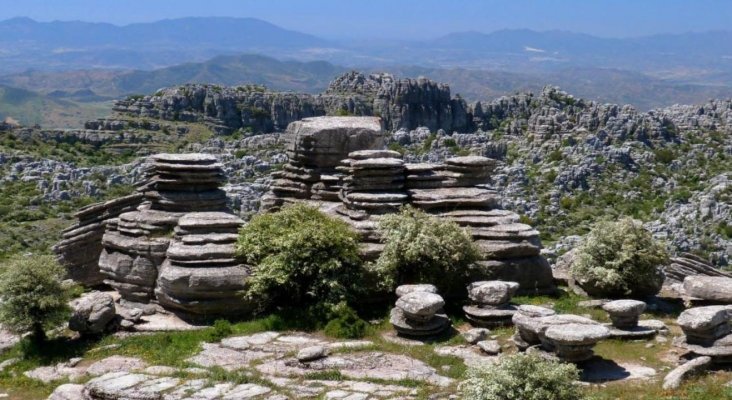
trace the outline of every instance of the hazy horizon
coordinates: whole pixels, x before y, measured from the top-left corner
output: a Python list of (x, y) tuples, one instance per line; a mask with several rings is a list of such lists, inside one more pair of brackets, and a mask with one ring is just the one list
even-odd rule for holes
[(191, 17), (228, 17), (260, 19), (284, 28), (330, 39), (366, 39), (383, 38), (413, 40), (436, 38), (450, 33), (472, 31), (486, 33), (506, 29), (527, 29), (539, 31), (559, 30), (608, 38), (623, 38), (661, 34), (678, 34), (692, 32), (729, 31), (732, 18), (732, 3), (715, 0), (688, 1), (676, 0), (648, 0), (641, 2), (626, 0), (571, 1), (557, 2), (542, 0), (455, 0), (448, 5), (438, 0), (403, 0), (398, 2), (383, 0), (372, 0), (368, 2), (347, 2), (331, 0), (321, 0), (314, 3), (294, 0), (276, 0), (267, 2), (222, 0), (203, 3), (190, 0), (161, 0), (143, 3), (132, 0), (123, 0), (103, 3), (91, 0), (72, 0), (64, 2), (64, 7), (49, 7), (47, 2), (40, 0), (27, 0), (21, 3), (14, 2), (0, 6), (0, 21), (23, 16), (39, 22), (74, 21), (108, 23), (120, 26), (132, 24)]

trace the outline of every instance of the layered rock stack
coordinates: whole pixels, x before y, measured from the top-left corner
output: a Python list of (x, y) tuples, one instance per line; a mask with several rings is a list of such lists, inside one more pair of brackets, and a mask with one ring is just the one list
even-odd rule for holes
[(732, 362), (732, 341), (731, 312), (729, 306), (707, 306), (688, 309), (681, 313), (677, 321), (685, 336), (676, 340), (675, 344), (689, 351), (692, 356), (707, 356), (717, 363), (727, 363)]
[(685, 278), (683, 282), (683, 289), (688, 301), (692, 303), (715, 304), (732, 304), (732, 278), (723, 276), (692, 275)]
[(665, 284), (682, 283), (686, 277), (695, 276), (700, 276), (721, 277), (732, 278), (732, 274), (730, 274), (712, 266), (708, 261), (701, 257), (688, 253), (682, 253), (672, 259), (670, 264), (662, 268), (666, 279)]
[(445, 303), (442, 297), (436, 293), (436, 287), (429, 285), (405, 285), (397, 288), (397, 294), (401, 294), (390, 314), (390, 322), (398, 334), (406, 337), (421, 338), (435, 336), (440, 334), (450, 327), (451, 322), (443, 310)]
[(469, 298), (473, 303), (472, 305), (467, 305), (463, 307), (466, 317), (472, 325), (480, 327), (495, 327), (511, 325), (513, 316), (516, 312), (516, 308), (509, 303), (512, 297), (519, 288), (519, 284), (515, 282), (493, 281), (480, 281), (472, 283), (467, 287)]
[(159, 267), (164, 261), (173, 230), (184, 213), (195, 211), (217, 211), (225, 209), (226, 199), (225, 193), (218, 188), (224, 181), (222, 166), (213, 156), (201, 154), (159, 154), (152, 157), (147, 174), (147, 181), (140, 189), (144, 194), (145, 203), (138, 207), (137, 211), (126, 212), (107, 222), (106, 230), (102, 240), (103, 249), (99, 258), (99, 269), (106, 277), (104, 282), (116, 289), (125, 300), (146, 303), (153, 299)]
[(512, 322), (516, 328), (512, 340), (520, 350), (524, 350), (533, 345), (537, 345), (541, 344), (539, 333), (534, 328), (535, 324), (532, 322), (536, 319), (556, 315), (555, 311), (551, 309), (543, 307), (531, 305), (519, 305), (512, 318)]
[(346, 207), (351, 210), (362, 211), (369, 214), (383, 214), (397, 212), (401, 206), (407, 203), (408, 197), (404, 190), (404, 163), (399, 152), (384, 150), (367, 150), (348, 153), (348, 159), (344, 161), (348, 174), (344, 180), (344, 184), (341, 193), (341, 199)]
[(243, 225), (243, 221), (235, 215), (222, 212), (192, 212), (181, 217), (175, 230), (175, 235), (167, 250), (167, 258), (160, 268), (155, 291), (158, 302), (166, 308), (197, 315), (217, 315), (242, 313), (250, 310), (249, 304), (244, 301), (240, 293), (244, 289), (250, 268), (238, 262), (234, 255), (238, 229)]
[(99, 258), (103, 249), (102, 238), (104, 234), (106, 221), (118, 217), (120, 214), (134, 210), (139, 206), (143, 199), (143, 193), (135, 193), (116, 199), (86, 206), (73, 215), (79, 221), (62, 232), (62, 240), (52, 248), (60, 264), (66, 268), (68, 277), (81, 284), (91, 287), (101, 285), (106, 277), (99, 270)]
[(286, 150), (289, 160), (281, 171), (273, 173), (274, 180), (271, 186), (271, 192), (262, 199), (262, 207), (266, 210), (275, 210), (289, 201), (310, 199), (332, 201), (338, 201), (338, 194), (341, 188), (341, 174), (337, 172), (336, 168), (342, 160), (348, 158), (348, 153), (359, 150), (378, 149), (384, 147), (384, 140), (379, 119), (374, 117), (312, 117), (288, 124), (286, 138)]

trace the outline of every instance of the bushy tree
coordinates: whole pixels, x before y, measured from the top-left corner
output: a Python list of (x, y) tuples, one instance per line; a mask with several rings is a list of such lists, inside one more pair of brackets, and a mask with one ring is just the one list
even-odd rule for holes
[(393, 289), (395, 285), (406, 283), (432, 283), (444, 291), (450, 291), (456, 283), (462, 285), (470, 267), (479, 258), (479, 252), (472, 240), (470, 233), (453, 222), (436, 218), (410, 206), (406, 206), (398, 213), (385, 216), (379, 221), (379, 230), (386, 247), (375, 263), (375, 268), (381, 276), (387, 289)]
[(601, 221), (594, 226), (577, 251), (571, 271), (578, 284), (591, 295), (598, 296), (618, 297), (627, 296), (636, 297), (655, 294), (660, 290), (663, 280), (659, 267), (668, 262), (668, 254), (664, 247), (654, 240), (650, 232), (644, 229), (641, 222), (630, 218), (624, 218), (618, 221)]
[(579, 400), (583, 398), (580, 387), (574, 382), (579, 378), (579, 370), (572, 364), (544, 360), (540, 356), (520, 353), (502, 357), (494, 364), (487, 363), (478, 367), (470, 368), (467, 373), (467, 379), (460, 384), (460, 390), (464, 400)]
[(297, 306), (323, 306), (327, 312), (343, 301), (351, 301), (359, 291), (359, 276), (361, 272), (361, 262), (358, 252), (358, 237), (345, 222), (325, 215), (315, 208), (300, 204), (285, 207), (277, 213), (257, 215), (240, 231), (236, 254), (255, 269), (249, 280), (245, 296), (260, 305), (262, 309), (272, 305)]
[(22, 256), (18, 255), (8, 259), (0, 268), (0, 323), (12, 332), (19, 334), (31, 332), (34, 340), (41, 341), (45, 339), (45, 331), (55, 327), (66, 321), (70, 313), (70, 309), (67, 303), (70, 299), (69, 291), (61, 284), (66, 272), (52, 256), (44, 255), (40, 256), (34, 255)]

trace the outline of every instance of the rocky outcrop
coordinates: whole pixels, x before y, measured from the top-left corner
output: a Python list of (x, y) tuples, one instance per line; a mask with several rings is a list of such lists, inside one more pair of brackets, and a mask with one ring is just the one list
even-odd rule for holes
[(120, 114), (170, 120), (204, 122), (220, 133), (229, 133), (243, 127), (258, 132), (282, 131), (292, 122), (309, 117), (333, 115), (381, 116), (387, 130), (394, 131), (401, 128), (414, 129), (423, 125), (434, 131), (440, 129), (463, 132), (471, 129), (472, 119), (468, 114), (468, 106), (462, 99), (451, 97), (449, 86), (436, 83), (425, 78), (411, 79), (396, 79), (388, 74), (373, 74), (367, 76), (353, 71), (335, 79), (324, 94), (316, 95), (271, 92), (253, 87), (227, 87), (192, 84), (160, 90), (156, 95), (118, 101), (113, 109)]
[(74, 215), (78, 222), (63, 231), (62, 240), (53, 247), (59, 263), (65, 267), (69, 278), (87, 286), (96, 286), (103, 283), (104, 275), (100, 272), (98, 260), (103, 249), (102, 243), (106, 222), (117, 217), (121, 214), (135, 210), (143, 200), (142, 192), (133, 194), (109, 201), (90, 205), (79, 210)]
[(136, 302), (149, 302), (153, 298), (159, 269), (166, 257), (166, 253), (171, 240), (170, 236), (177, 225), (179, 218), (187, 212), (196, 211), (216, 211), (225, 209), (226, 200), (225, 193), (217, 188), (224, 180), (223, 172), (215, 157), (198, 154), (160, 154), (153, 157), (148, 173), (148, 180), (142, 188), (146, 202), (138, 210), (121, 214), (118, 218), (108, 221), (106, 230), (102, 240), (103, 249), (99, 259), (100, 270), (107, 278), (105, 282), (117, 290), (124, 299)]
[(671, 264), (662, 268), (666, 279), (665, 284), (683, 283), (687, 277), (696, 276), (704, 276), (732, 278), (732, 274), (727, 273), (719, 269), (713, 267), (708, 261), (701, 257), (688, 253), (682, 253), (671, 259)]

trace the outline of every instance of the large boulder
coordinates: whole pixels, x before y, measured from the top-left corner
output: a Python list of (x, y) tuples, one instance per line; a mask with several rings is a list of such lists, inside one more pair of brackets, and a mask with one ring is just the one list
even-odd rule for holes
[(78, 299), (72, 304), (73, 308), (73, 312), (69, 322), (69, 329), (76, 331), (83, 334), (98, 334), (104, 332), (114, 319), (116, 314), (116, 310), (113, 298), (110, 294), (99, 292), (91, 292)]
[(320, 168), (332, 168), (337, 166), (341, 160), (346, 159), (350, 151), (380, 149), (384, 147), (384, 135), (382, 131), (380, 119), (376, 117), (312, 117), (291, 123), (287, 129), (287, 153), (290, 159), (306, 166)]
[(698, 275), (694, 276), (688, 276), (684, 279), (683, 284), (684, 290), (687, 296), (693, 298), (715, 303), (732, 304), (732, 278), (717, 276), (709, 276)]

